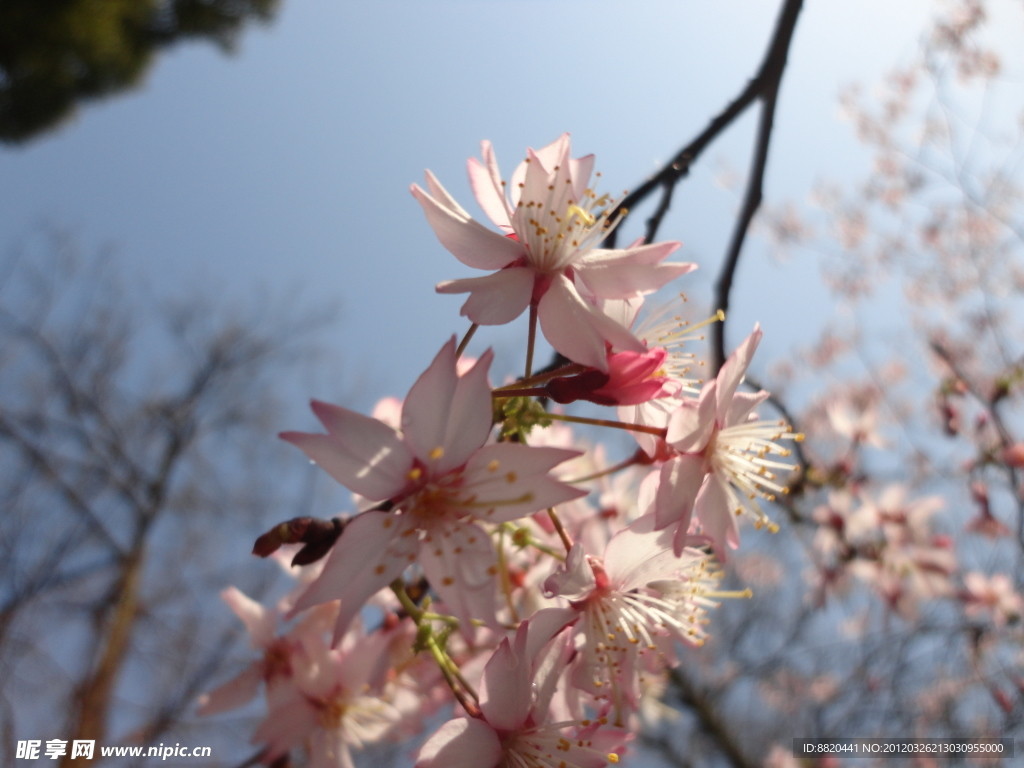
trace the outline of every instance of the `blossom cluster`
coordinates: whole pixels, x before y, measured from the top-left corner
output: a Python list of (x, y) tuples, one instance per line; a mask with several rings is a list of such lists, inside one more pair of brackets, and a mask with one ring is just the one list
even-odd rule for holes
[[(780, 441), (801, 439), (782, 421), (757, 417), (769, 394), (740, 388), (762, 334), (756, 326), (711, 380), (695, 378), (692, 346), (703, 323), (688, 324), (677, 305), (646, 314), (644, 299), (696, 267), (666, 260), (681, 244), (636, 242), (621, 250), (598, 247), (624, 215), (615, 200), (590, 188), (594, 157), (572, 158), (568, 135), (529, 155), (505, 181), (488, 141), (468, 166), (472, 191), (496, 230), (475, 222), (431, 173), (411, 190), (439, 241), (462, 263), (488, 274), (440, 283), (439, 294), (469, 294), (460, 312), (473, 323), (463, 342), (447, 341), (401, 402), (385, 398), (370, 417), (320, 401), (311, 406), (324, 431), (281, 434), (354, 496), (358, 512), (334, 523), (290, 521), (260, 538), (256, 552), (265, 556), (284, 544), (300, 543), (297, 590), (270, 610), (231, 588), (223, 596), (249, 629), (259, 657), (249, 668), (205, 697), (201, 710), (209, 714), (238, 706), (264, 691), (268, 713), (253, 737), (269, 763), (301, 747), (311, 766), (351, 766), (351, 751), (383, 738), (408, 738), (439, 710), (453, 715), (418, 750), (416, 768), (590, 768), (618, 762), (662, 683), (662, 673), (709, 636), (709, 612), (723, 598), (750, 595), (721, 589), (722, 563), (739, 544), (741, 518), (776, 531), (761, 505), (786, 493), (790, 451)], [(462, 352), (478, 326), (507, 323), (529, 312), (526, 371), (517, 380), (493, 387), (490, 350), (471, 361)], [(565, 421), (626, 430), (637, 439), (636, 453), (617, 463), (573, 434)], [(566, 415), (561, 407), (577, 400), (617, 408), (616, 420)], [(533, 366), (537, 327), (561, 357), (542, 371)]]

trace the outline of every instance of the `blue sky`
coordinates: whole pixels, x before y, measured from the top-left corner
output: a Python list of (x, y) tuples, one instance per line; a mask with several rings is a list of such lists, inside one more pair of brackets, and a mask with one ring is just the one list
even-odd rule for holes
[[(229, 301), (267, 292), (304, 305), (339, 303), (342, 314), (328, 341), (343, 363), (345, 381), (323, 384), (318, 397), (353, 390), (357, 406), (367, 409), (380, 393), (403, 394), (450, 334), (465, 330), (458, 297), (435, 295), (434, 283), (471, 274), (438, 244), (407, 188), (429, 166), (469, 211), (477, 213), (465, 178), (465, 160), (489, 137), (507, 174), (529, 146), (539, 147), (570, 130), (578, 154), (593, 152), (609, 192), (633, 186), (685, 143), (742, 87), (760, 60), (779, 5), (775, 0), (580, 2), (573, 0), (450, 0), (361, 3), (286, 0), (275, 24), (246, 32), (236, 56), (226, 58), (210, 46), (186, 45), (161, 58), (140, 90), (86, 107), (62, 129), (25, 147), (0, 149), (0, 246), (9, 250), (47, 221), (74, 229), (87, 249), (113, 245), (132, 277), (159, 295), (211, 288)], [(836, 95), (844, 82), (874, 83), (891, 65), (910, 56), (931, 4), (925, 0), (810, 0), (799, 23), (781, 96), (766, 186), (768, 200), (805, 199), (817, 177), (852, 179), (864, 173), (865, 156), (837, 116)], [(724, 162), (745, 173), (754, 123), (752, 113), (709, 150), (678, 195), (660, 236), (684, 241), (683, 258), (701, 263), (701, 270), (679, 287), (706, 304), (736, 208), (737, 196), (713, 184)], [(734, 296), (728, 343), (734, 346), (758, 319), (766, 329), (765, 359), (784, 352), (830, 309), (812, 293), (818, 268), (809, 262), (775, 265), (756, 244), (746, 256)], [(473, 348), (496, 345), (498, 378), (521, 364), (525, 333), (521, 325), (479, 332)]]

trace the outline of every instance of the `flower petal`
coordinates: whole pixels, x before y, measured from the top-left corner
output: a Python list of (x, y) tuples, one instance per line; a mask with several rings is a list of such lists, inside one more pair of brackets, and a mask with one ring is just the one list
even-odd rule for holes
[(253, 648), (264, 648), (272, 642), (275, 636), (277, 617), (273, 611), (269, 611), (262, 605), (246, 595), (232, 585), (221, 592), (221, 597), (224, 601), (245, 625), (251, 637), (251, 643)]
[(263, 678), (263, 666), (260, 661), (252, 664), (236, 677), (217, 687), (200, 697), (197, 714), (201, 716), (207, 716), (237, 708), (249, 702), (256, 696)]
[(718, 388), (716, 418), (720, 425), (725, 423), (734, 393), (745, 374), (754, 353), (763, 334), (758, 324), (755, 324), (754, 330), (729, 357), (722, 367), (717, 376)]
[(480, 356), (475, 365), (459, 378), (452, 398), (450, 411), (443, 442), (445, 457), (437, 464), (437, 471), (444, 472), (463, 465), (487, 440), (493, 425), (493, 414), (491, 390), (488, 380), (489, 369), (493, 358), (493, 351), (488, 349)]
[(518, 628), (513, 643), (506, 637), (494, 652), (484, 669), (480, 687), (480, 707), (489, 724), (499, 731), (517, 731), (522, 727), (529, 713), (532, 702), (532, 675), (531, 662), (526, 653), (529, 628), (529, 621), (524, 621)]
[(425, 170), (425, 177), (428, 193), (441, 205), (462, 218), (471, 218), (470, 214), (453, 198), (441, 184), (434, 174), (429, 170)]
[(348, 745), (345, 741), (345, 732), (340, 729), (323, 730), (319, 728), (313, 735), (309, 749), (310, 758), (305, 768), (355, 768)]
[(489, 270), (500, 269), (525, 255), (524, 247), (516, 241), (486, 228), (462, 212), (455, 211), (443, 205), (417, 185), (413, 183), (411, 191), (423, 208), (428, 221), (442, 245), (463, 263), (470, 267)]
[(681, 453), (697, 453), (703, 451), (707, 445), (715, 426), (716, 392), (716, 381), (713, 380), (704, 385), (699, 398), (696, 402), (691, 399), (681, 400), (678, 408), (670, 414), (667, 428), (666, 441)]
[(655, 507), (657, 495), (657, 490), (660, 483), (660, 472), (656, 470), (648, 473), (646, 477), (641, 481), (637, 493), (637, 508), (640, 512), (642, 516), (653, 515)]
[(538, 312), (541, 327), (546, 338), (555, 349), (569, 359), (607, 372), (608, 367), (605, 343), (611, 343), (613, 347), (622, 350), (645, 351), (645, 347), (626, 329), (583, 300), (572, 283), (563, 275), (556, 275), (539, 303)]
[(420, 750), (414, 768), (496, 768), (502, 756), (502, 748), (498, 737), (493, 728), (481, 720), (473, 718), (458, 718), (449, 721), (430, 737)]
[(298, 689), (290, 686), (282, 690), (282, 696), (275, 701), (267, 715), (254, 732), (251, 743), (266, 743), (266, 759), (273, 760), (301, 742), (318, 727), (318, 713), (313, 706)]
[(494, 613), (496, 556), (489, 535), (477, 525), (458, 522), (440, 522), (426, 528), (426, 534), (420, 545), (419, 560), (426, 577), (443, 602), (448, 613), (458, 618), (467, 635), (474, 634), (472, 619), (482, 620), (489, 627), (497, 629), (498, 625)]
[(416, 381), (405, 399), (402, 414), (402, 428), (406, 443), (418, 459), (424, 463), (431, 475), (438, 476), (462, 465), (486, 441), (492, 426), (491, 394), (486, 375), (494, 354), (489, 349), (464, 376), (458, 377), (456, 369), (456, 346), (454, 336), (439, 352), (428, 368)]
[(412, 465), (412, 456), (395, 430), (379, 421), (340, 407), (313, 400), (312, 409), (327, 429), (328, 435), (296, 432), (280, 433), (281, 438), (295, 445), (336, 480), (349, 489), (371, 500), (377, 501), (387, 499), (400, 491), (407, 482), (407, 474)]
[(544, 595), (549, 598), (562, 597), (571, 601), (580, 601), (589, 595), (596, 587), (596, 580), (581, 543), (577, 542), (572, 546), (564, 564), (558, 567), (555, 572), (544, 581), (542, 589)]
[[(617, 409), (617, 413), (619, 420), (624, 422), (662, 428), (666, 428), (672, 411), (678, 406), (679, 401), (676, 397), (660, 398), (636, 405), (622, 406)], [(654, 435), (638, 432), (630, 432), (640, 447), (647, 455), (652, 457), (656, 456), (663, 443), (662, 439)]]
[(471, 293), (470, 297), (461, 308), (460, 314), (481, 325), (501, 325), (516, 319), (528, 306), (532, 295), (536, 274), (532, 269), (521, 267), (508, 267), (487, 276), (446, 281), (438, 284), (435, 290), (439, 293), (446, 294)]
[(549, 471), (560, 463), (580, 455), (578, 451), (509, 443), (501, 443), (486, 446), (477, 451), (466, 464), (462, 489), (464, 497), (471, 500), (475, 510), (474, 515), (477, 519), (497, 523), (514, 520), (536, 511), (586, 496), (588, 492), (563, 483), (548, 475)]
[(531, 154), (535, 156), (546, 172), (551, 173), (556, 165), (568, 164), (571, 151), (570, 134), (567, 132), (561, 135), (554, 141), (538, 150), (530, 150)]
[(626, 328), (632, 328), (638, 314), (644, 303), (643, 296), (634, 296), (623, 299), (604, 299), (597, 302), (603, 313), (619, 324)]
[(594, 391), (594, 402), (607, 402), (618, 405), (635, 405), (647, 402), (661, 396), (665, 385), (668, 381), (666, 377), (658, 373), (668, 355), (665, 349), (657, 347), (644, 353), (630, 351), (620, 352), (608, 355), (609, 377), (606, 383)]
[(507, 231), (511, 231), (510, 208), (506, 200), (505, 190), (501, 183), (498, 167), (491, 143), (487, 140), (480, 142), (484, 164), (475, 158), (470, 158), (468, 162), (468, 171), (471, 188), (481, 208), (494, 224)]
[(387, 656), (389, 646), (385, 630), (379, 630), (370, 634), (358, 636), (353, 645), (345, 650), (342, 664), (334, 664), (336, 668), (335, 679), (343, 690), (354, 693), (366, 689), (374, 678), (382, 677), (389, 668), (391, 660)]
[(655, 522), (658, 530), (668, 527), (688, 529), (695, 501), (706, 475), (704, 457), (699, 455), (682, 455), (667, 461), (660, 470), (660, 481), (655, 503)]
[(724, 426), (730, 426), (746, 422), (751, 413), (770, 396), (768, 392), (763, 390), (755, 393), (735, 392), (724, 421)]
[(407, 444), (418, 459), (432, 461), (432, 468), (436, 468), (436, 463), (444, 458), (444, 442), (452, 401), (458, 381), (456, 366), (456, 343), (454, 335), (441, 349), (429, 366), (416, 380), (403, 403), (402, 418), (402, 430)]
[(595, 156), (592, 154), (576, 159), (571, 159), (569, 162), (574, 197), (577, 201), (582, 200), (589, 185), (589, 181), (595, 164)]
[(533, 614), (528, 621), (529, 627), (527, 643), (525, 652), (528, 659), (536, 662), (538, 656), (545, 646), (563, 629), (578, 618), (579, 612), (574, 609), (566, 607), (552, 607), (542, 609)]
[[(694, 513), (700, 523), (703, 534), (711, 539), (717, 557), (722, 563), (726, 561), (727, 550), (726, 545), (734, 549), (738, 547), (739, 540), (736, 515), (730, 507), (728, 494), (723, 482), (713, 473), (702, 488), (694, 505)], [(680, 553), (682, 547), (678, 546)]]
[(319, 576), (299, 598), (289, 617), (309, 607), (340, 598), (341, 606), (335, 627), (333, 645), (344, 635), (351, 621), (360, 611), (367, 599), (399, 576), (415, 557), (417, 542), (413, 525), (392, 513), (373, 511), (358, 515), (347, 524), (343, 533), (335, 545)]
[(679, 558), (673, 553), (672, 530), (656, 530), (654, 515), (643, 515), (628, 527), (620, 531), (609, 541), (604, 554), (604, 566), (612, 587), (619, 591), (624, 592), (643, 587), (651, 582), (672, 577), (680, 568)]
[[(648, 266), (660, 263), (669, 255), (681, 247), (681, 243), (677, 241), (664, 241), (643, 246), (642, 238), (634, 244), (622, 249), (592, 249), (580, 258), (578, 264), (587, 267), (621, 265), (644, 265)], [(695, 270), (698, 265), (690, 263), (683, 263), (679, 266), (688, 266), (687, 272)]]
[[(527, 654), (533, 661), (533, 686), (535, 694), (532, 710), (533, 722), (542, 722), (546, 719), (563, 720), (571, 717), (559, 717), (560, 711), (565, 705), (565, 693), (564, 688), (560, 700), (553, 709), (552, 701), (563, 678), (562, 674), (568, 664), (576, 654), (573, 632), (566, 632), (545, 647), (541, 645), (536, 652), (531, 652), (528, 644)], [(572, 613), (574, 619), (579, 615), (571, 609), (544, 609), (548, 611), (560, 611)], [(532, 628), (543, 610), (528, 619)], [(530, 643), (533, 643), (533, 633), (531, 629)]]
[(537, 238), (531, 236), (535, 231), (534, 221), (538, 211), (563, 210), (565, 205), (560, 198), (568, 198), (569, 190), (558, 188), (557, 173), (552, 171), (551, 166), (545, 167), (533, 150), (529, 148), (526, 173), (520, 189), (520, 200), (511, 217), (512, 225), (520, 241), (525, 245), (530, 263), (546, 269), (553, 265), (543, 260), (541, 251), (531, 252), (529, 245), (532, 241), (537, 246)]
[(654, 292), (678, 277), (692, 271), (693, 264), (669, 263), (652, 265), (618, 264), (589, 266), (581, 265), (576, 271), (578, 276), (596, 297), (602, 299), (625, 299)]
[[(555, 165), (559, 164), (558, 158), (568, 154), (569, 134), (565, 133), (553, 142), (539, 150), (528, 150), (528, 157), (536, 157), (540, 166), (547, 172), (551, 171)], [(510, 189), (510, 200), (513, 206), (517, 206), (521, 196), (522, 186), (525, 182), (530, 163), (524, 161), (519, 164), (513, 173), (509, 181)]]

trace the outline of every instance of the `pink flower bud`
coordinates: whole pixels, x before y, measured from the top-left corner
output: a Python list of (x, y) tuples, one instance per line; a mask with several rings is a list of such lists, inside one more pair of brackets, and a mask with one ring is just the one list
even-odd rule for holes
[(1008, 466), (1018, 468), (1024, 467), (1024, 443), (1016, 443), (1003, 449), (1001, 459)]

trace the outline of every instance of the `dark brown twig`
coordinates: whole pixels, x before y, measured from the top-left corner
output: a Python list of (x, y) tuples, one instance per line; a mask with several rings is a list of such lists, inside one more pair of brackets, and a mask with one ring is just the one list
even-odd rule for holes
[[(645, 238), (648, 243), (653, 241), (663, 218), (669, 209), (675, 185), (688, 175), (691, 166), (707, 147), (751, 105), (759, 98), (766, 99), (770, 93), (773, 100), (778, 88), (796, 21), (802, 6), (802, 0), (786, 0), (779, 17), (766, 55), (757, 73), (740, 94), (694, 139), (677, 153), (670, 162), (621, 201), (611, 218), (620, 215), (624, 216), (658, 189), (662, 189), (662, 197), (655, 212), (648, 221)], [(614, 230), (607, 239), (608, 247), (615, 247), (616, 232)]]
[(684, 668), (681, 666), (669, 672), (673, 690), (681, 702), (690, 708), (701, 724), (701, 731), (710, 738), (732, 766), (736, 768), (755, 768), (756, 764), (743, 753), (737, 742), (737, 735), (732, 732), (700, 688), (685, 673)]
[[(772, 42), (755, 82), (759, 80), (761, 85), (758, 96), (762, 101), (760, 118), (753, 159), (742, 206), (716, 286), (716, 300), (713, 306), (728, 313), (731, 288), (744, 241), (754, 216), (762, 201), (763, 183), (778, 93), (796, 21), (802, 6), (802, 0), (787, 0), (780, 15)], [(711, 354), (712, 371), (717, 372), (725, 360), (725, 321), (712, 325), (711, 334), (712, 345)]]

